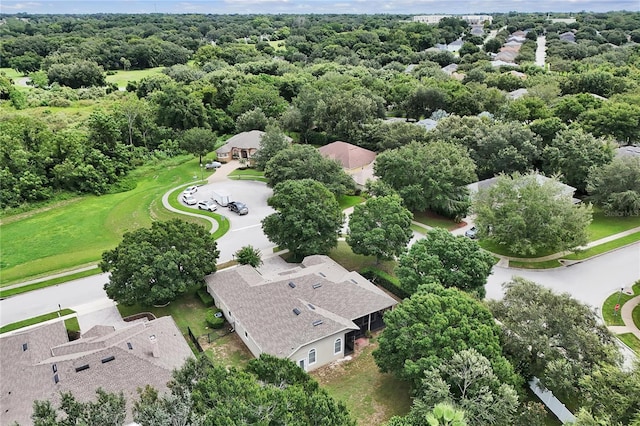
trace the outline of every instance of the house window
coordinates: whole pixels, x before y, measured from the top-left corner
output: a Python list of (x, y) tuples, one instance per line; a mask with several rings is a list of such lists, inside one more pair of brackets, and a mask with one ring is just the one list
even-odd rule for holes
[(342, 340), (341, 338), (337, 338), (334, 343), (334, 354), (338, 354), (342, 352)]
[(316, 351), (315, 349), (311, 349), (308, 354), (308, 364), (311, 365), (316, 363)]

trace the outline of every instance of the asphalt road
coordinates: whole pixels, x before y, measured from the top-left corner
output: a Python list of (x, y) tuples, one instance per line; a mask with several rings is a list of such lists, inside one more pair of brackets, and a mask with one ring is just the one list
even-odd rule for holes
[[(627, 247), (569, 267), (538, 271), (518, 270), (495, 267), (487, 285), (487, 298), (499, 299), (503, 295), (501, 284), (510, 280), (514, 276), (522, 276), (559, 292), (567, 292), (577, 299), (598, 308), (608, 295), (624, 286), (628, 286), (640, 278), (640, 242)], [(91, 308), (102, 309), (110, 303), (102, 287), (107, 281), (107, 274), (100, 274), (16, 296), (0, 301), (0, 326), (57, 310), (59, 302), (63, 308), (70, 308), (87, 313)], [(233, 244), (240, 245), (248, 244), (244, 237), (253, 238), (254, 228), (248, 228), (227, 233), (229, 240), (225, 250), (230, 250)]]
[(599, 309), (602, 303), (609, 295), (622, 287), (627, 287), (640, 278), (640, 242), (632, 245), (568, 267), (545, 270), (517, 270), (500, 267), (493, 267), (493, 273), (489, 278), (486, 286), (487, 298), (498, 299), (503, 295), (502, 283), (510, 281), (513, 276), (521, 276), (559, 292), (567, 292), (577, 299)]

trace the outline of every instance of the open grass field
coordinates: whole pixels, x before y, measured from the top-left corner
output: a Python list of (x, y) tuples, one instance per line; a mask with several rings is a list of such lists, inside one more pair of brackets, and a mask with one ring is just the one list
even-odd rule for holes
[(392, 375), (381, 373), (375, 363), (372, 353), (377, 343), (373, 342), (368, 346), (364, 347), (351, 361), (346, 361), (337, 365), (324, 367), (310, 373), (334, 399), (344, 402), (359, 426), (366, 426), (383, 424), (394, 415), (404, 415), (408, 413), (411, 402), (409, 385), (399, 380)]
[[(136, 189), (125, 192), (100, 196), (87, 196), (74, 198), (51, 206), (16, 215), (3, 217), (0, 229), (2, 233), (2, 254), (0, 264), (0, 287), (13, 283), (94, 262), (100, 259), (102, 252), (116, 246), (125, 232), (150, 225), (152, 220), (165, 220), (179, 216), (168, 211), (162, 206), (161, 197), (169, 189), (192, 181), (194, 176), (199, 175), (200, 170), (197, 158), (184, 156), (149, 166), (145, 166), (132, 172), (131, 178), (137, 181)], [(179, 215), (183, 220), (199, 223), (207, 228), (208, 222), (200, 219)]]
[(3, 74), (10, 78), (14, 79), (18, 78), (23, 77), (23, 74), (11, 68), (3, 67), (1, 68), (0, 69), (0, 74)]
[(138, 81), (150, 75), (156, 74), (161, 72), (164, 67), (157, 67), (153, 68), (139, 70), (133, 70), (125, 71), (121, 70), (117, 71), (112, 75), (107, 75), (106, 78), (107, 83), (112, 83), (116, 84), (120, 88), (126, 88), (128, 81)]
[(338, 198), (338, 202), (341, 209), (344, 210), (346, 209), (362, 203), (365, 202), (365, 198), (361, 196), (355, 195), (343, 195)]

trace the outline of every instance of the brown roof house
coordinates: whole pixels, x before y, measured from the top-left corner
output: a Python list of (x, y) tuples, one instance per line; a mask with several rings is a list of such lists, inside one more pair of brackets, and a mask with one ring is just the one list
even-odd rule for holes
[[(133, 400), (137, 398), (137, 389), (148, 384), (161, 391), (167, 389), (166, 384), (170, 379), (173, 369), (181, 367), (186, 359), (193, 355), (172, 317), (164, 317), (151, 321), (139, 322), (118, 330), (111, 326), (94, 326), (78, 340), (69, 342), (64, 322), (60, 321), (19, 332), (0, 338), (0, 362), (2, 377), (0, 384), (0, 424), (7, 425), (16, 422), (22, 425), (31, 424), (32, 406), (34, 400), (50, 400), (56, 407), (60, 401), (60, 392), (71, 392), (80, 401), (96, 400), (95, 390), (100, 387), (109, 392), (124, 392), (129, 410)], [(131, 421), (130, 410), (126, 418)]]
[(306, 370), (312, 370), (342, 358), (353, 352), (355, 340), (366, 333), (383, 327), (383, 313), (395, 305), (396, 301), (356, 272), (349, 272), (326, 255), (307, 256), (298, 267), (272, 276), (264, 276), (248, 265), (220, 271), (205, 277), (208, 291), (213, 297), (216, 305), (254, 356), (264, 353), (290, 359)]
[[(253, 155), (260, 147), (261, 139), (265, 132), (258, 130), (253, 130), (240, 133), (228, 139), (226, 143), (216, 151), (218, 159), (221, 163), (226, 163), (234, 159), (244, 159), (250, 162)], [(292, 138), (286, 137), (286, 138), (290, 143)]]
[(336, 141), (319, 148), (319, 151), (324, 157), (338, 161), (340, 163), (347, 174), (351, 175), (357, 186), (363, 188), (367, 180), (375, 178), (373, 172), (373, 167), (376, 156), (375, 152), (368, 150), (346, 142)]

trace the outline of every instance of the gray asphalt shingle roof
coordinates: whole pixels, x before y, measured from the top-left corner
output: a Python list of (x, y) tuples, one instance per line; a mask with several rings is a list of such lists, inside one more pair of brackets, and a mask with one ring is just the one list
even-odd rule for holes
[[(60, 392), (72, 392), (79, 401), (95, 400), (95, 391), (99, 386), (108, 392), (123, 392), (128, 401), (128, 409), (137, 395), (137, 389), (148, 384), (161, 391), (166, 389), (166, 384), (171, 378), (172, 370), (181, 366), (192, 353), (188, 345), (171, 317), (163, 317), (153, 321), (135, 324), (129, 327), (109, 332), (110, 327), (95, 327), (78, 340), (69, 343), (63, 320), (0, 338), (0, 365), (2, 373), (0, 403), (3, 409), (0, 413), (0, 424), (9, 424), (15, 421), (23, 425), (30, 424), (33, 400), (51, 400), (57, 407)], [(85, 365), (90, 367), (79, 372), (75, 369)], [(27, 349), (23, 351), (23, 343), (27, 343)]]
[[(341, 331), (359, 329), (352, 321), (373, 312), (379, 311), (395, 305), (396, 301), (356, 272), (347, 271), (328, 257), (316, 255), (307, 257), (300, 268), (284, 275), (262, 276), (249, 265), (217, 272), (205, 278), (210, 292), (227, 306), (236, 320), (241, 324), (262, 351), (281, 357), (288, 357), (300, 347)], [(315, 321), (323, 321), (318, 325), (313, 325)], [(299, 314), (294, 313), (294, 308), (299, 310)], [(289, 282), (295, 283), (293, 289)]]

